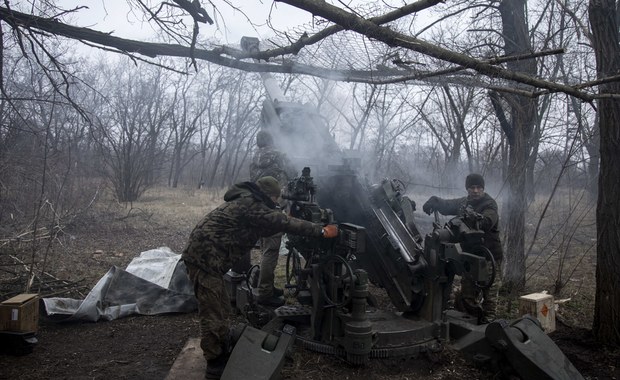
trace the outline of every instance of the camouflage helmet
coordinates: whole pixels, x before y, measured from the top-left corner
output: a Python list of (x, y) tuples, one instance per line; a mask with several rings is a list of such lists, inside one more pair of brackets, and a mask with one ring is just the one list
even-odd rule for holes
[(273, 139), (271, 135), (266, 131), (261, 130), (257, 133), (256, 138), (256, 143), (259, 148), (260, 148), (273, 145)]
[(270, 176), (266, 176), (258, 179), (256, 183), (262, 192), (269, 196), (280, 196), (281, 192), (280, 186), (278, 182), (274, 177)]

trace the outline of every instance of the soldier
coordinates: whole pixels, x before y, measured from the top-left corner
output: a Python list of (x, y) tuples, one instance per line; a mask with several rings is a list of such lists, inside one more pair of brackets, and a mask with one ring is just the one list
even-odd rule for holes
[[(423, 206), (423, 211), (429, 215), (436, 211), (444, 215), (462, 215), (468, 205), (482, 217), (479, 227), (484, 231), (484, 245), (491, 253), (495, 261), (497, 273), (501, 272), (501, 265), (503, 257), (503, 251), (499, 233), (499, 220), (497, 203), (491, 196), (484, 192), (485, 184), (484, 179), (481, 174), (471, 173), (466, 178), (465, 185), (468, 195), (464, 197), (455, 199), (443, 199), (432, 195)], [(480, 305), (476, 300), (477, 292), (473, 282), (466, 279), (461, 279), (461, 291), (456, 300), (456, 305), (458, 309), (475, 315), (480, 313)], [(497, 275), (493, 285), (490, 289), (482, 289), (482, 314), (478, 316), (481, 321), (490, 321), (495, 319), (496, 309), (496, 294), (499, 287), (499, 276)]]
[[(250, 166), (250, 177), (251, 181), (255, 181), (260, 178), (266, 176), (270, 176), (275, 177), (281, 187), (285, 187), (290, 179), (288, 175), (294, 173), (291, 169), (290, 164), (286, 156), (274, 148), (272, 135), (265, 131), (258, 131), (256, 138), (256, 142), (258, 149)], [(257, 300), (259, 304), (276, 307), (285, 304), (282, 296), (284, 290), (274, 287), (274, 273), (278, 261), (281, 242), (283, 234), (279, 233), (272, 236), (261, 238), (260, 244), (261, 248), (261, 258)]]
[(230, 298), (226, 291), (223, 276), (231, 267), (253, 247), (259, 237), (269, 236), (281, 231), (306, 236), (332, 238), (338, 236), (338, 229), (336, 225), (325, 226), (289, 217), (277, 209), (277, 201), (280, 195), (280, 186), (274, 177), (264, 177), (255, 182), (245, 182), (234, 185), (224, 195), (225, 202), (205, 216), (192, 231), (187, 245), (182, 254), (198, 301), (201, 333), (201, 344), (207, 363), (206, 379), (219, 379), (225, 367), (229, 354), (228, 340), (229, 333)]

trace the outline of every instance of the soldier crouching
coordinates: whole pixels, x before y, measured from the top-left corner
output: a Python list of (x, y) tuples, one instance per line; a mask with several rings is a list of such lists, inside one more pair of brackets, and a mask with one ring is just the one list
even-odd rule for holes
[(224, 195), (225, 202), (205, 216), (192, 231), (187, 245), (181, 255), (188, 269), (189, 277), (193, 284), (199, 307), (201, 345), (207, 364), (206, 379), (219, 379), (223, 372), (230, 353), (228, 343), (230, 324), (230, 300), (222, 277), (237, 261), (250, 251), (259, 238), (282, 232), (305, 236), (330, 238), (338, 236), (337, 226), (333, 225), (324, 226), (287, 216), (278, 210), (277, 203), (281, 190), (277, 180), (270, 176), (261, 178), (254, 182), (244, 182), (233, 185)]

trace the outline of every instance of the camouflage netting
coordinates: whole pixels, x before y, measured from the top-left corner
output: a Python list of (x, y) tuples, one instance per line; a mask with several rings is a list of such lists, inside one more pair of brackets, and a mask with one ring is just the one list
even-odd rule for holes
[[(427, 70), (431, 67), (446, 66), (443, 62), (407, 49), (389, 47), (385, 43), (373, 40), (356, 32), (346, 30), (342, 30), (323, 39), (319, 42), (305, 47), (297, 54), (274, 58), (269, 61), (275, 63), (293, 62), (305, 65), (333, 70), (353, 71), (374, 71), (380, 78), (391, 75), (400, 76), (409, 73)], [(317, 17), (311, 22), (284, 31), (273, 29), (274, 35), (270, 38), (261, 41), (260, 50), (266, 50), (288, 46), (304, 36), (311, 36), (335, 24)], [(382, 15), (393, 10), (382, 2), (362, 5), (351, 11), (365, 18), (369, 18)], [(382, 25), (410, 35), (411, 23), (404, 27), (400, 26), (401, 21)], [(239, 46), (230, 46), (236, 50)]]

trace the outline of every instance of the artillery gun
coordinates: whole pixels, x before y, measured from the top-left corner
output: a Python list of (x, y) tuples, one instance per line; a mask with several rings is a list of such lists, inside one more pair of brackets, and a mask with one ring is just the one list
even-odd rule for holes
[[(271, 132), (281, 150), (294, 145), (294, 160), (307, 166), (288, 185), (284, 195), (290, 202), (290, 215), (318, 223), (338, 223), (341, 233), (337, 239), (318, 239), (290, 236), (287, 245), (286, 286), (297, 302), (273, 310), (260, 307), (253, 302), (251, 283), (233, 274), (228, 276), (236, 308), (255, 326), (245, 329), (254, 336), (243, 341), (259, 342), (258, 346), (237, 343), (223, 378), (239, 378), (234, 368), (246, 366), (256, 352), (267, 352), (264, 341), (283, 357), (286, 350), (276, 350), (277, 335), (289, 345), (293, 342), (308, 349), (344, 357), (353, 365), (362, 365), (372, 358), (409, 357), (436, 352), (449, 345), (477, 363), (489, 365), (507, 375), (516, 375), (526, 379), (583, 379), (579, 373), (542, 329), (536, 320), (527, 316), (515, 321), (498, 320), (486, 325), (476, 316), (449, 309), (448, 304), (454, 276), (470, 277), (480, 288), (492, 286), (496, 270), (492, 257), (481, 245), (482, 231), (478, 228), (476, 215), (466, 211), (443, 226), (435, 221), (433, 231), (422, 237), (414, 222), (415, 205), (405, 194), (405, 187), (400, 181), (386, 179), (375, 185), (361, 184), (356, 171), (356, 160), (345, 156), (336, 146), (321, 118), (308, 106), (284, 102), (281, 92), (272, 94), (274, 80), (267, 74), (262, 74), (268, 95), (262, 117), (262, 128)], [(378, 308), (370, 291), (370, 284), (385, 291), (393, 306), (386, 310)], [(258, 40), (245, 38), (241, 44), (250, 50), (258, 48)], [(283, 362), (274, 360), (272, 376)], [(262, 329), (263, 339), (255, 339), (257, 329)], [(321, 144), (307, 144), (321, 138)], [(317, 154), (318, 146), (327, 149)]]

